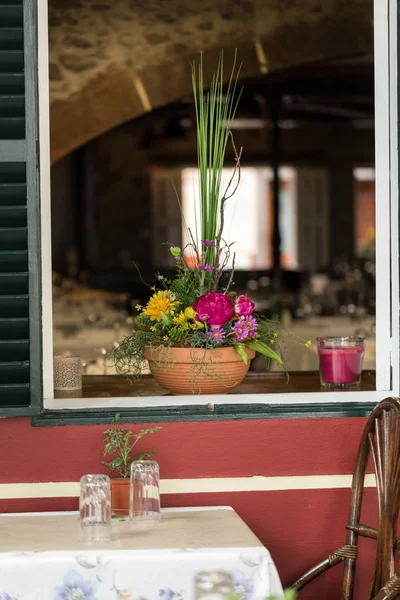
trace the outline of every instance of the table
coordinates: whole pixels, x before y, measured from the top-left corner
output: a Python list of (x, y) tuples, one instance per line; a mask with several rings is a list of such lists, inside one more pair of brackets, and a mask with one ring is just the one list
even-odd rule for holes
[(99, 544), (94, 547), (79, 541), (79, 523), (77, 514), (54, 514), (0, 515), (0, 600), (221, 600), (228, 597), (237, 600), (266, 600), (269, 596), (282, 597), (282, 589), (276, 569), (268, 551), (233, 510), (227, 507), (204, 509), (180, 509), (163, 511), (160, 523), (152, 528), (132, 528), (128, 521), (113, 521), (113, 538), (110, 542)]
[[(310, 348), (306, 349), (300, 344), (289, 340), (285, 343), (285, 355), (288, 365), (290, 371), (317, 371), (319, 367), (316, 339), (317, 336), (352, 336), (359, 335), (364, 336), (368, 334), (363, 362), (363, 368), (367, 370), (375, 370), (376, 358), (376, 342), (375, 333), (373, 333), (373, 327), (375, 323), (375, 317), (368, 316), (361, 322), (357, 321), (353, 321), (347, 317), (336, 316), (332, 317), (310, 317), (309, 319), (292, 321), (287, 327), (288, 331), (294, 336), (298, 336), (303, 339), (312, 341)], [(280, 371), (280, 366), (276, 363), (272, 363), (271, 368), (275, 371)], [(262, 360), (259, 361), (262, 369)]]
[[(316, 343), (316, 337), (323, 335), (353, 335), (368, 334), (363, 366), (367, 370), (374, 370), (376, 359), (376, 342), (374, 328), (375, 318), (368, 316), (361, 322), (352, 320), (348, 317), (336, 316), (332, 317), (313, 317), (303, 320), (295, 320), (286, 326), (288, 330), (293, 336), (313, 341), (310, 348), (306, 348), (301, 344), (289, 340), (285, 341), (285, 353), (288, 365), (290, 371), (318, 371), (318, 359)], [(115, 368), (110, 360), (105, 360), (101, 354), (101, 348), (105, 349), (109, 355), (113, 346), (113, 342), (121, 342), (123, 338), (131, 333), (131, 327), (124, 326), (117, 330), (112, 327), (100, 327), (95, 324), (82, 327), (72, 335), (65, 337), (56, 324), (66, 326), (76, 324), (78, 318), (64, 313), (54, 314), (54, 355), (61, 355), (66, 352), (80, 356), (87, 363), (92, 362), (87, 368), (86, 372), (91, 375), (115, 375)], [(260, 372), (265, 370), (265, 359), (259, 355), (258, 360)], [(282, 370), (278, 364), (272, 363), (271, 368), (275, 371)], [(114, 317), (110, 312), (108, 320), (111, 324)]]

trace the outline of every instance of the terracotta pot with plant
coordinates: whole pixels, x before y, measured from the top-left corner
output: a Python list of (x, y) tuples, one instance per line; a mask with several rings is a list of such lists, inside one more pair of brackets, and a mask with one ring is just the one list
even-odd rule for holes
[[(230, 126), (235, 116), (240, 94), (237, 85), (240, 72), (235, 58), (226, 86), (225, 81), (223, 56), (222, 51), (208, 90), (202, 57), (199, 64), (192, 64), (192, 79), (197, 139), (199, 188), (193, 199), (193, 209), (196, 217), (193, 231), (188, 225), (182, 212), (185, 235), (182, 248), (170, 243), (170, 252), (176, 261), (175, 274), (170, 279), (158, 273), (156, 286), (149, 286), (153, 293), (144, 308), (138, 304), (133, 333), (112, 353), (118, 373), (139, 378), (147, 362), (154, 377), (165, 389), (176, 395), (197, 394), (227, 394), (244, 379), (256, 352), (266, 357), (267, 367), (272, 360), (285, 367), (283, 338), (286, 332), (280, 329), (278, 324), (254, 313), (255, 305), (247, 296), (238, 294), (233, 290), (235, 258), (234, 243), (226, 241), (229, 227), (225, 213), (227, 204), (239, 186), (242, 150), (236, 148)], [(231, 142), (235, 163), (230, 178), (224, 180), (223, 173), (226, 150)], [(181, 198), (177, 198), (182, 211)], [(305, 345), (312, 343), (298, 340)]]
[(147, 460), (156, 453), (156, 450), (148, 450), (137, 455), (133, 455), (133, 450), (139, 441), (147, 434), (152, 434), (162, 428), (160, 427), (141, 429), (137, 434), (125, 428), (120, 425), (120, 415), (118, 412), (113, 419), (112, 428), (108, 429), (104, 432), (105, 437), (103, 441), (104, 445), (104, 456), (114, 457), (108, 462), (104, 460), (102, 464), (106, 466), (111, 472), (117, 473), (117, 476), (111, 477), (112, 497), (112, 511), (114, 515), (124, 515), (129, 514), (129, 498), (130, 468), (133, 461), (138, 460)]

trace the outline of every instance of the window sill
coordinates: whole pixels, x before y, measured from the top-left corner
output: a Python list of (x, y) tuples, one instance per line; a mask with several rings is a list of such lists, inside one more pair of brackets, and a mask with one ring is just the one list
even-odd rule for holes
[(276, 373), (249, 373), (245, 381), (231, 393), (223, 396), (184, 396), (178, 397), (169, 395), (149, 376), (145, 376), (139, 381), (133, 383), (121, 376), (87, 376), (83, 378), (83, 388), (78, 397), (47, 399), (45, 403), (45, 408), (41, 416), (32, 418), (32, 425), (46, 425), (106, 423), (111, 421), (116, 412), (120, 412), (122, 420), (138, 422), (156, 422), (222, 420), (304, 417), (330, 417), (367, 416), (378, 400), (390, 394), (390, 392), (376, 392), (375, 372), (368, 371), (363, 373), (361, 386), (355, 390), (321, 391), (318, 373), (292, 373), (288, 384), (284, 374)]

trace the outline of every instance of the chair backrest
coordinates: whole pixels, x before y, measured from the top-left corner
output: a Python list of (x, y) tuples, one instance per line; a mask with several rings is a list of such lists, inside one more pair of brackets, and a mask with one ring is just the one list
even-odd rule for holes
[[(386, 583), (395, 576), (395, 563), (396, 547), (400, 548), (400, 542), (396, 538), (400, 503), (400, 400), (396, 398), (387, 398), (379, 403), (369, 417), (362, 436), (356, 460), (352, 483), (351, 498), (346, 541), (347, 557), (344, 563), (344, 570), (342, 592), (342, 600), (351, 600), (353, 594), (356, 562), (359, 536), (377, 540), (376, 558), (369, 598), (373, 598)], [(375, 475), (378, 511), (378, 527), (374, 528), (360, 523), (365, 476), (368, 460), (371, 455)]]

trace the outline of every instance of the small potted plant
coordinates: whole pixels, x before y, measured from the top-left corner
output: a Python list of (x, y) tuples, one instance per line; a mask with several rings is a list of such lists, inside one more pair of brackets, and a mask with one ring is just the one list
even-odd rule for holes
[(116, 515), (120, 515), (129, 514), (129, 493), (130, 471), (131, 463), (136, 460), (148, 460), (157, 451), (153, 450), (148, 450), (137, 455), (133, 455), (133, 450), (143, 436), (157, 432), (161, 427), (142, 429), (137, 433), (131, 431), (124, 428), (120, 425), (120, 415), (118, 412), (113, 419), (112, 428), (108, 429), (104, 432), (105, 437), (103, 441), (104, 445), (104, 456), (112, 457), (113, 460), (101, 462), (112, 472), (117, 473), (117, 476), (111, 478), (112, 493), (112, 512)]

